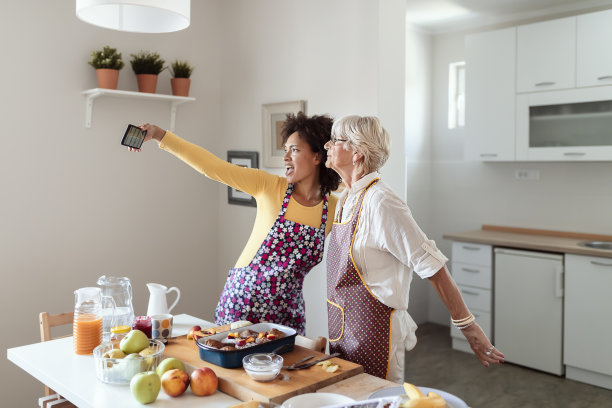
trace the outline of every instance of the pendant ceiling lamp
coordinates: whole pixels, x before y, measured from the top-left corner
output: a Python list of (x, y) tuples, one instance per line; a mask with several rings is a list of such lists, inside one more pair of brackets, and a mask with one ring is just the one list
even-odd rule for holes
[(187, 28), (190, 23), (190, 0), (76, 0), (76, 15), (81, 20), (96, 26), (115, 30), (142, 33), (164, 33), (177, 31)]

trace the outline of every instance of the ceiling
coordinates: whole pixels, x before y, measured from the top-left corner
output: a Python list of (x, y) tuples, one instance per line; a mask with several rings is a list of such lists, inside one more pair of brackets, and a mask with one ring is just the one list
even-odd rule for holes
[(471, 29), (516, 21), (536, 18), (554, 14), (573, 13), (581, 11), (588, 11), (612, 7), (612, 0), (406, 0), (407, 10), (407, 22), (431, 33), (441, 33)]

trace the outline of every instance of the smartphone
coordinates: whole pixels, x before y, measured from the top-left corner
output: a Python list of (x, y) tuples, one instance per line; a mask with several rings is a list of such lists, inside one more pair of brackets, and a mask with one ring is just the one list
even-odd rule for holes
[(131, 147), (136, 149), (140, 149), (145, 138), (146, 132), (138, 127), (131, 124), (129, 124), (122, 139), (121, 144), (125, 146)]

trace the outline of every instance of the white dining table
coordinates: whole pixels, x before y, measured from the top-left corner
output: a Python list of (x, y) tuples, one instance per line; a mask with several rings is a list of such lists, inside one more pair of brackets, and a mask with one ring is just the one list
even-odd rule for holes
[[(76, 355), (73, 351), (72, 336), (49, 341), (11, 348), (6, 351), (9, 360), (80, 408), (103, 408), (114, 407), (129, 408), (144, 407), (131, 396), (129, 384), (121, 385), (107, 384), (97, 379), (94, 365), (93, 356)], [(368, 399), (373, 392), (386, 388), (395, 387), (399, 385), (367, 374), (361, 373), (315, 391), (346, 395), (358, 401)], [(147, 405), (147, 407), (177, 407), (186, 408), (206, 406), (208, 408), (226, 408), (243, 402), (218, 390), (212, 396), (200, 397), (196, 396), (189, 390), (177, 398), (168, 397), (162, 390), (155, 402)], [(172, 337), (184, 336), (193, 325), (199, 325), (204, 329), (216, 326), (216, 324), (186, 314), (174, 315)], [(186, 368), (189, 373), (196, 368), (186, 364)], [(42, 384), (39, 396), (44, 395)], [(33, 405), (37, 404), (33, 398)]]
[[(106, 408), (110, 407), (141, 408), (144, 407), (132, 397), (129, 384), (119, 385), (107, 384), (97, 379), (94, 365), (93, 356), (76, 355), (73, 351), (72, 344), (72, 336), (59, 339), (11, 348), (7, 349), (7, 356), (9, 360), (44, 384), (48, 386), (68, 400), (79, 407), (86, 408)], [(179, 397), (175, 398), (170, 397), (161, 390), (156, 402), (146, 405), (153, 407), (175, 407), (188, 408), (195, 407), (226, 408), (241, 402), (237, 399), (219, 391), (210, 396), (202, 397), (195, 396), (189, 390)], [(186, 314), (174, 315), (172, 336), (180, 336), (186, 334), (191, 327), (198, 324), (203, 328), (208, 328), (216, 326), (215, 324)], [(39, 397), (45, 393), (41, 384)], [(37, 405), (33, 395), (32, 407)], [(187, 372), (195, 368), (187, 366)]]

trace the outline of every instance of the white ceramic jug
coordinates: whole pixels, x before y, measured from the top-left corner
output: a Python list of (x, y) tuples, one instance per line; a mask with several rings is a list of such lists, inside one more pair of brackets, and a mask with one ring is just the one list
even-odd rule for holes
[[(171, 312), (178, 302), (180, 297), (180, 290), (175, 287), (168, 288), (163, 285), (155, 283), (147, 283), (147, 286), (150, 292), (150, 297), (147, 311), (147, 315), (151, 316), (159, 314), (166, 314)], [(177, 292), (177, 296), (173, 304), (169, 307), (167, 306), (166, 295), (173, 291)]]

